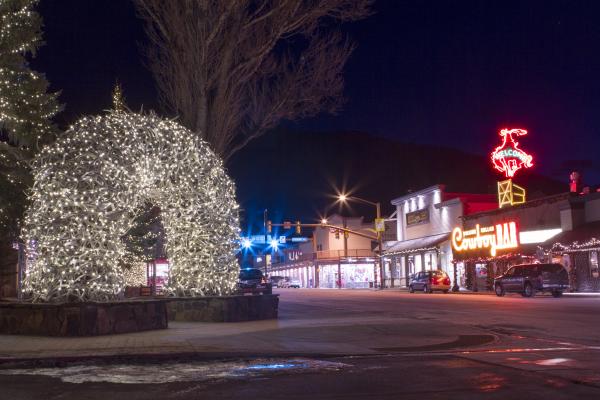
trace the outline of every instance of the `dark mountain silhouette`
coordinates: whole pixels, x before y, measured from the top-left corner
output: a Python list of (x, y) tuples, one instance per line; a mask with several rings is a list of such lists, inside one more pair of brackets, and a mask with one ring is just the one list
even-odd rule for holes
[[(364, 215), (368, 221), (374, 217), (374, 207), (355, 204), (340, 210), (333, 197), (338, 189), (350, 190), (357, 196), (374, 201), (380, 201), (386, 215), (394, 211), (389, 201), (405, 194), (410, 190), (418, 190), (439, 183), (446, 184), (447, 191), (496, 194), (496, 182), (504, 177), (494, 171), (487, 156), (466, 153), (454, 148), (401, 142), (358, 132), (319, 133), (307, 132), (280, 131), (268, 134), (252, 142), (232, 159), (227, 168), (237, 185), (239, 201), (242, 207), (243, 226), (252, 225), (252, 230), (262, 232), (263, 209), (269, 209), (269, 219), (275, 221), (300, 219), (304, 222), (315, 222), (323, 215), (341, 211), (347, 215)], [(561, 182), (535, 173), (534, 171), (519, 171), (515, 182), (526, 188), (530, 199), (568, 190), (568, 181)]]

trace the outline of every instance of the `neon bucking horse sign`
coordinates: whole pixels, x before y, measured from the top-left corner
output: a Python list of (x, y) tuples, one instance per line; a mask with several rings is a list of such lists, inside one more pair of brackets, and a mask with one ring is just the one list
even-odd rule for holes
[(533, 158), (532, 156), (519, 148), (519, 143), (516, 141), (514, 136), (523, 136), (527, 134), (527, 131), (523, 129), (502, 129), (499, 133), (503, 140), (502, 144), (494, 149), (491, 155), (492, 162), (495, 169), (505, 174), (506, 178), (512, 178), (519, 169), (533, 166), (532, 162)]

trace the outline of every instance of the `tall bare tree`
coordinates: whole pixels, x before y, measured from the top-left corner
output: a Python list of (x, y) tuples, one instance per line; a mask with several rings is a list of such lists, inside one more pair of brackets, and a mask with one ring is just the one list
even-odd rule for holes
[(338, 30), (340, 23), (365, 18), (370, 12), (371, 0), (135, 0), (139, 15), (145, 20), (148, 38), (147, 56), (158, 87), (161, 101), (170, 111), (179, 116), (181, 122), (211, 144), (214, 150), (226, 160), (250, 141), (274, 127), (282, 120), (292, 120), (315, 115), (320, 112), (336, 113), (343, 102), (343, 68), (355, 46)]

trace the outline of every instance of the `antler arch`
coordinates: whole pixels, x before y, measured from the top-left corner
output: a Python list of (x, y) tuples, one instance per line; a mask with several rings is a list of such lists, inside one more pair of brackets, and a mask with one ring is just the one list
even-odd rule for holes
[(127, 231), (147, 200), (160, 207), (171, 267), (167, 289), (174, 295), (188, 296), (229, 294), (235, 290), (239, 267), (235, 256), (239, 239), (239, 223), (234, 184), (226, 174), (221, 161), (203, 141), (175, 122), (161, 119), (156, 116), (124, 112), (112, 112), (103, 116), (82, 118), (56, 142), (41, 152), (33, 164), (34, 182), (24, 226), (24, 233), (30, 265), (24, 281), (24, 289), (35, 301), (99, 301), (117, 298), (123, 290), (123, 278), (119, 262), (126, 250), (121, 238)]

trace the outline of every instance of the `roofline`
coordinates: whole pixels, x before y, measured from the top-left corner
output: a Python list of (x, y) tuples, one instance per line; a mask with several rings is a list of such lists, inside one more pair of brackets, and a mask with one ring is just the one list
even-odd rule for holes
[(459, 197), (455, 197), (453, 198), (433, 205), (437, 209), (459, 203), (462, 203), (462, 199)]
[(401, 202), (416, 196), (422, 195), (431, 192), (435, 190), (439, 190), (443, 192), (445, 188), (445, 184), (435, 184), (435, 185), (422, 189), (418, 191), (412, 192), (406, 195), (391, 200), (391, 204), (396, 206), (400, 204)]
[(524, 203), (507, 207), (493, 209), (465, 215), (458, 217), (464, 220), (468, 220), (475, 219), (479, 217), (489, 215), (500, 214), (509, 211), (520, 209), (524, 209), (535, 206), (540, 203), (551, 201), (555, 201), (568, 200), (574, 195), (569, 192), (565, 192), (557, 194), (543, 197), (531, 200)]

